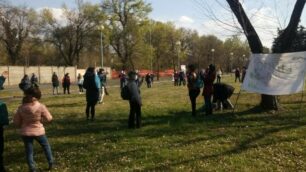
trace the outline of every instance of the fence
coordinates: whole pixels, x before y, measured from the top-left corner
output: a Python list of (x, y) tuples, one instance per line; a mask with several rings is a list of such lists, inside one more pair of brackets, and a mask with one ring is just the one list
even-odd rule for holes
[(53, 66), (31, 66), (27, 67), (21, 66), (0, 66), (0, 75), (1, 73), (5, 74), (6, 80), (4, 85), (18, 85), (25, 74), (29, 75), (30, 78), (33, 72), (38, 78), (40, 84), (51, 83), (51, 80), (53, 72), (57, 74), (60, 79), (63, 78), (65, 73), (69, 73), (70, 78), (72, 83), (76, 81), (77, 73), (77, 68), (75, 67), (65, 67), (59, 66), (61, 67)]

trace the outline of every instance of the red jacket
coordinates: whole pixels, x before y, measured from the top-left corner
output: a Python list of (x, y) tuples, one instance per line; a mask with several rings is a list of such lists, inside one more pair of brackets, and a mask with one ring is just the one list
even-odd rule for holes
[(211, 96), (213, 93), (213, 84), (216, 77), (216, 72), (212, 72), (208, 71), (209, 72), (205, 73), (204, 80), (204, 87), (203, 94), (201, 95), (206, 96)]

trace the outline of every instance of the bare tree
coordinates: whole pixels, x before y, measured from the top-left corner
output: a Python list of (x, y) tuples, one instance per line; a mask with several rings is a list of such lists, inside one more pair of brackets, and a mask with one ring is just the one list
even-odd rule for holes
[(104, 0), (102, 4), (102, 8), (107, 14), (109, 18), (109, 22), (108, 26), (111, 31), (109, 39), (110, 39), (110, 44), (117, 54), (122, 63), (122, 67), (126, 69), (129, 65), (132, 69), (136, 68), (132, 57), (134, 56), (138, 45), (142, 38), (141, 39), (140, 27), (145, 23), (143, 23), (151, 9), (150, 5), (146, 3), (142, 0)]
[(103, 14), (100, 9), (98, 5), (84, 4), (81, 0), (77, 0), (77, 9), (75, 10), (64, 7), (62, 8), (64, 12), (63, 17), (65, 20), (64, 24), (54, 18), (52, 12), (48, 9), (44, 9), (42, 13), (42, 26), (45, 36), (46, 41), (51, 42), (55, 46), (58, 51), (60, 56), (64, 61), (65, 65), (78, 65), (80, 60), (80, 55), (85, 46), (86, 42), (90, 41), (90, 35), (93, 31), (98, 30), (98, 26), (100, 25), (103, 20)]
[(0, 40), (4, 45), (9, 58), (9, 63), (13, 65), (16, 65), (19, 59), (20, 61), (21, 57), (21, 51), (25, 40), (30, 34), (30, 33), (35, 25), (35, 12), (24, 7), (22, 8), (10, 6), (5, 4), (6, 3), (1, 3), (0, 10)]

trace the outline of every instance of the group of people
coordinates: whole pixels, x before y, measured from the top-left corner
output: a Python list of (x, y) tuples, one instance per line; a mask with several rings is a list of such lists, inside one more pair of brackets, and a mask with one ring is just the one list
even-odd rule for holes
[[(135, 82), (139, 85), (140, 85), (145, 81), (147, 85), (147, 88), (151, 88), (153, 84), (155, 75), (152, 73), (147, 73), (146, 75), (142, 76), (140, 75), (138, 71), (134, 71), (135, 73)], [(120, 85), (121, 90), (127, 83), (129, 78), (125, 71), (123, 70), (122, 70), (119, 75)]]
[[(22, 103), (18, 108), (14, 116), (13, 121), (15, 125), (21, 128), (20, 133), (25, 146), (27, 163), (31, 172), (36, 170), (35, 163), (33, 157), (33, 141), (35, 140), (41, 145), (46, 157), (50, 169), (53, 168), (54, 162), (50, 145), (46, 136), (43, 124), (45, 122), (49, 122), (52, 120), (52, 116), (45, 105), (41, 104), (39, 101), (41, 97), (41, 92), (38, 86), (38, 81), (33, 74), (29, 82), (26, 75), (23, 79), (25, 84), (22, 88), (24, 95)], [(207, 116), (213, 113), (213, 107), (212, 103), (217, 103), (220, 107), (231, 108), (232, 105), (228, 99), (233, 94), (234, 88), (229, 85), (221, 83), (214, 83), (217, 76), (216, 67), (212, 64), (203, 72), (196, 72), (196, 69), (195, 65), (189, 65), (186, 75), (190, 101), (192, 106), (192, 115), (196, 117), (196, 99), (203, 88), (202, 96), (203, 94), (205, 102), (205, 112)], [(103, 101), (104, 94), (108, 94), (106, 90), (106, 74), (104, 70), (95, 71), (95, 67), (88, 67), (83, 77), (80, 73), (77, 78), (80, 92), (83, 92), (83, 87), (86, 91), (86, 105), (85, 112), (87, 120), (95, 120), (95, 107), (97, 103)], [(141, 111), (142, 101), (140, 91), (140, 87), (144, 77), (139, 81), (139, 76), (135, 71), (130, 71), (126, 76), (124, 72), (121, 73), (120, 80), (121, 81), (123, 77), (125, 80), (121, 88), (121, 97), (125, 91), (128, 97), (124, 99), (129, 101), (130, 108), (128, 122), (128, 127), (132, 129), (141, 127)], [(9, 123), (2, 119), (2, 117), (5, 111), (1, 111), (2, 102), (0, 102), (0, 125), (1, 143), (0, 147), (1, 153), (1, 167), (4, 171), (2, 155), (3, 151), (3, 126)], [(55, 72), (52, 77), (52, 81), (53, 87), (58, 87), (59, 82)], [(147, 84), (149, 79), (153, 82), (152, 76), (148, 73), (145, 77)], [(67, 73), (63, 79), (64, 84), (66, 79), (70, 86), (70, 79), (65, 78), (70, 76)], [(68, 85), (67, 90), (69, 95), (69, 87)], [(6, 109), (6, 105), (2, 107)]]
[(241, 72), (239, 68), (236, 68), (235, 71), (235, 81), (236, 83), (238, 79), (238, 82), (243, 82), (245, 77), (247, 68), (245, 67), (243, 67)]
[(229, 99), (233, 93), (235, 88), (225, 83), (221, 83), (221, 76), (217, 83), (214, 83), (215, 79), (218, 78), (218, 72), (216, 72), (216, 70), (215, 65), (211, 64), (210, 64), (206, 70), (200, 72), (196, 72), (196, 68), (195, 65), (190, 65), (188, 66), (187, 77), (187, 85), (189, 93), (189, 97), (191, 102), (192, 112), (192, 116), (196, 116), (196, 100), (199, 95), (201, 91), (201, 88), (204, 87), (203, 89), (202, 96), (204, 96), (204, 100), (205, 104), (204, 109), (206, 115), (211, 115), (213, 112), (213, 103), (216, 103), (216, 109), (229, 108), (233, 108), (233, 106), (230, 101)]
[[(66, 73), (63, 78), (62, 81), (63, 92), (65, 95), (67, 91), (67, 94), (70, 94), (70, 87), (71, 83), (69, 73)], [(55, 95), (55, 92), (56, 90), (56, 94), (60, 94), (58, 92), (58, 88), (60, 83), (59, 79), (56, 73), (54, 72), (53, 72), (51, 80), (52, 82), (53, 91), (53, 95)]]
[[(39, 101), (42, 96), (38, 83), (38, 80), (34, 73), (30, 79), (26, 74), (19, 85), (24, 94), (21, 105), (17, 109), (13, 119), (13, 123), (20, 128), (20, 134), (24, 144), (26, 154), (26, 158), (29, 169), (32, 172), (37, 171), (33, 155), (33, 141), (36, 140), (42, 147), (48, 163), (48, 170), (51, 170), (54, 166), (54, 162), (51, 147), (45, 133), (44, 123), (51, 122), (52, 120), (52, 116), (45, 105), (41, 104)], [(82, 80), (82, 89), (86, 88), (86, 106), (85, 111), (87, 120), (94, 120), (95, 114), (95, 105), (100, 101), (102, 102), (104, 94), (108, 94), (106, 90), (106, 74), (102, 68), (97, 73), (94, 67), (89, 67), (86, 72), (83, 78), (80, 74), (77, 79)], [(8, 111), (5, 103), (0, 102), (0, 163), (0, 172), (6, 172), (3, 163), (3, 151), (4, 145), (3, 130), (3, 126), (8, 125)], [(136, 97), (132, 91), (131, 106), (138, 115), (140, 112), (140, 103), (135, 104), (135, 99), (138, 103), (140, 96)], [(66, 89), (69, 95), (70, 78), (67, 73), (63, 79), (63, 85), (69, 83), (69, 85)], [(56, 73), (53, 73), (52, 82), (53, 87), (58, 87), (59, 83)], [(129, 86), (134, 89), (134, 85), (128, 82)], [(140, 124), (136, 125), (140, 127)], [(137, 92), (138, 87), (136, 89)]]
[(186, 75), (184, 71), (182, 70), (178, 71), (180, 72), (176, 71), (174, 72), (173, 76), (174, 86), (181, 86), (181, 85), (185, 86), (186, 84)]
[(38, 86), (38, 77), (34, 74), (36, 73), (32, 73), (31, 79), (26, 73), (24, 76), (21, 80), (21, 82), (19, 84), (19, 88), (24, 91), (25, 90), (31, 87), (32, 86)]
[[(46, 170), (51, 170), (53, 168), (54, 162), (52, 154), (51, 147), (48, 141), (43, 123), (49, 122), (52, 120), (52, 116), (48, 110), (45, 105), (41, 104), (39, 101), (42, 95), (38, 85), (33, 84), (23, 89), (24, 95), (21, 104), (17, 109), (15, 114), (13, 118), (13, 122), (16, 126), (20, 128), (20, 132), (21, 138), (24, 144), (26, 156), (26, 160), (29, 168), (29, 171), (33, 172), (37, 171), (33, 155), (33, 141), (35, 140), (39, 143), (43, 150), (47, 160), (48, 164), (48, 169)], [(9, 125), (7, 105), (5, 103), (0, 101), (0, 172), (6, 172), (3, 162), (4, 140), (4, 126)]]

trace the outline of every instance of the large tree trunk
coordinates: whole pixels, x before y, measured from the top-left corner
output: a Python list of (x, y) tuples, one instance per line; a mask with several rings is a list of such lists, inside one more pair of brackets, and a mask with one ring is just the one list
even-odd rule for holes
[[(227, 0), (228, 3), (230, 7), (237, 19), (242, 28), (243, 29), (249, 43), (252, 53), (263, 53), (263, 47), (258, 35), (252, 24), (246, 14), (242, 6), (239, 1), (240, 0)], [(291, 19), (287, 27), (282, 35), (285, 39), (281, 39), (282, 45), (290, 46), (294, 37), (294, 33), (296, 30), (305, 4), (305, 0), (297, 0), (294, 10), (292, 14)], [(261, 102), (260, 104), (263, 109), (268, 110), (278, 110), (278, 102), (276, 96), (266, 95), (262, 95), (261, 98)], [(287, 48), (284, 46), (282, 50), (286, 52)]]

